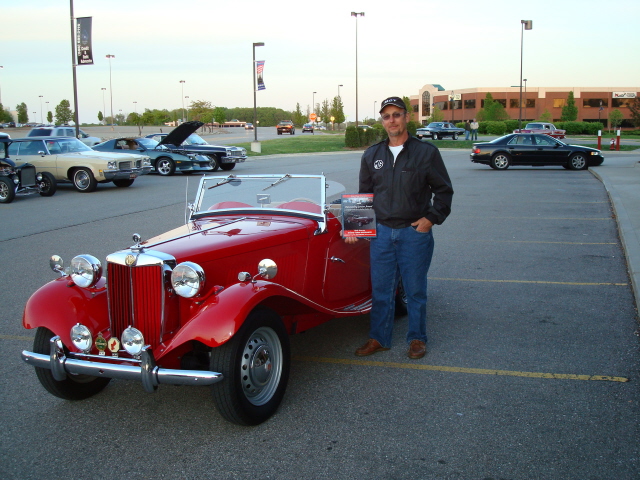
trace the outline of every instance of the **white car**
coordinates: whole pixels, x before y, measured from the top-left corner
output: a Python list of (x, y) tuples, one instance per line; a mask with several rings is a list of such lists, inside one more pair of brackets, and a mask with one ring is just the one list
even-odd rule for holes
[(117, 187), (129, 187), (139, 175), (148, 173), (151, 169), (151, 163), (148, 156), (136, 154), (97, 152), (75, 138), (63, 137), (28, 137), (19, 139), (13, 139), (8, 148), (9, 157), (16, 163), (29, 163), (35, 166), (38, 173), (43, 172), (50, 172), (58, 182), (72, 182), (77, 191), (84, 192), (93, 192), (99, 183), (113, 182)]
[[(37, 127), (32, 129), (27, 135), (27, 137), (75, 137), (75, 127), (67, 126), (55, 126), (51, 127)], [(92, 146), (96, 145), (102, 142), (101, 138), (91, 136), (79, 129), (79, 138), (85, 145)]]

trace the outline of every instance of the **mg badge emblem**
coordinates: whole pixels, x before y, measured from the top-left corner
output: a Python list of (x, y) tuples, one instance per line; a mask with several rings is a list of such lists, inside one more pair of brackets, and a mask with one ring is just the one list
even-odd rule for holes
[(127, 266), (131, 266), (135, 264), (136, 258), (135, 256), (131, 254), (127, 254), (125, 260), (125, 262)]

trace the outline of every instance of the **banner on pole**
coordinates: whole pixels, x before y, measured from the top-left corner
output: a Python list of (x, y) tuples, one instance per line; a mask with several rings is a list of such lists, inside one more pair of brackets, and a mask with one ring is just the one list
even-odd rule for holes
[(77, 19), (77, 36), (76, 43), (77, 65), (93, 65), (91, 39), (92, 17), (82, 17)]
[(263, 79), (263, 75), (264, 65), (265, 61), (257, 61), (256, 63), (257, 85), (257, 89), (260, 90), (265, 90), (266, 87), (265, 87)]

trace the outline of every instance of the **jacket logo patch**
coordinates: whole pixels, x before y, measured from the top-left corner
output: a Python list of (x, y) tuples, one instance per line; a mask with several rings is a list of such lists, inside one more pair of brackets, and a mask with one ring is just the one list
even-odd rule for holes
[(376, 170), (381, 169), (384, 165), (384, 161), (380, 159), (376, 160), (375, 160), (373, 165)]

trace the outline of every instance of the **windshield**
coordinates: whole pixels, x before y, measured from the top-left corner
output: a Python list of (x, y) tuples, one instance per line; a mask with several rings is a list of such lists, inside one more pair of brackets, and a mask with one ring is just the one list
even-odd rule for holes
[(136, 139), (138, 143), (146, 148), (152, 149), (156, 147), (157, 146), (159, 142), (150, 138), (139, 138), (137, 139)]
[(75, 138), (61, 138), (63, 139), (50, 140), (46, 140), (47, 147), (51, 153), (71, 153), (87, 151), (94, 151), (89, 147), (87, 146), (79, 140)]
[(208, 145), (208, 143), (198, 135), (194, 133), (189, 136), (183, 143), (183, 145)]
[(327, 201), (327, 194), (333, 198), (338, 198), (344, 187), (336, 182), (326, 182), (325, 177), (321, 175), (310, 176), (299, 175), (231, 176), (202, 177), (194, 207), (196, 213), (223, 210), (253, 210), (282, 212), (283, 210), (299, 212), (306, 215), (312, 214), (316, 216), (323, 215), (324, 207)]

